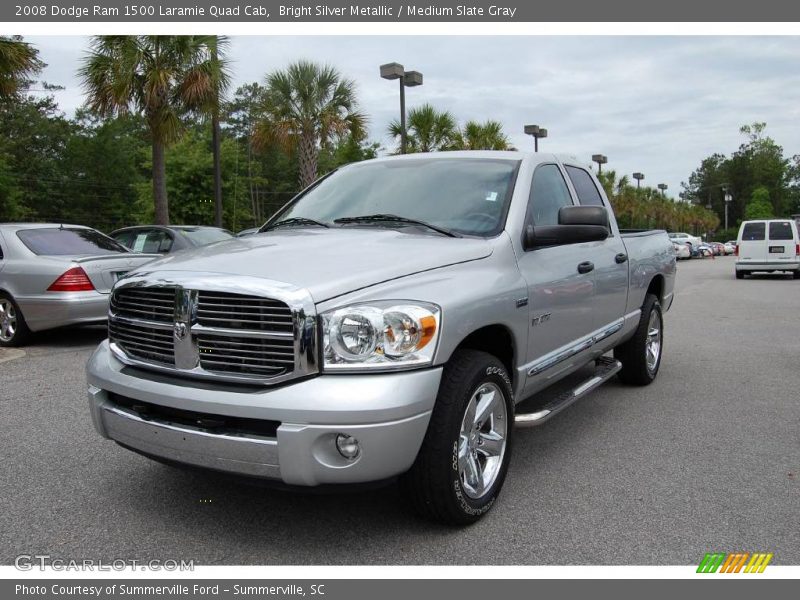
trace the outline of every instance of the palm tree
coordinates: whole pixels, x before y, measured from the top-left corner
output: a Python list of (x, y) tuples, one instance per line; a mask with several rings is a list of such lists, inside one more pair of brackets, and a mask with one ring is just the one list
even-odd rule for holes
[(221, 151), (220, 110), (222, 97), (227, 90), (229, 80), (223, 59), (228, 43), (227, 38), (220, 36), (212, 36), (210, 47), (210, 55), (213, 66), (212, 72), (214, 76), (214, 90), (209, 109), (211, 116), (215, 207), (215, 223), (216, 227), (222, 227), (223, 208), (221, 162)]
[(147, 122), (151, 139), (153, 170), (153, 191), (156, 223), (169, 224), (169, 215), (165, 167), (165, 149), (179, 138), (183, 130), (183, 117), (190, 113), (207, 114), (217, 101), (219, 89), (223, 89), (228, 80), (225, 62), (212, 54), (219, 42), (216, 36), (95, 36), (79, 71), (90, 110), (103, 117), (111, 117), (131, 113), (142, 114)]
[(38, 50), (28, 43), (24, 42), (20, 36), (9, 37), (0, 35), (0, 101), (15, 97), (19, 92), (27, 86), (30, 77), (40, 72), (45, 65), (38, 57)]
[(267, 75), (264, 117), (256, 126), (255, 143), (263, 149), (275, 141), (289, 151), (298, 151), (300, 188), (305, 188), (317, 178), (318, 162), (320, 147), (329, 143), (335, 138), (341, 138), (351, 134), (358, 136), (362, 135), (366, 119), (358, 109), (355, 84), (352, 80), (343, 78), (334, 67), (306, 61), (297, 61), (286, 68)]
[(464, 129), (456, 133), (452, 149), (463, 150), (506, 150), (510, 149), (509, 141), (503, 130), (501, 122), (492, 120), (488, 120), (484, 123), (480, 123), (471, 119), (465, 124)]
[[(450, 149), (457, 138), (458, 132), (454, 117), (447, 111), (438, 111), (431, 105), (426, 103), (417, 108), (411, 109), (408, 114), (407, 127), (407, 152), (430, 152)], [(389, 125), (389, 132), (395, 139), (399, 139), (401, 135), (401, 126), (399, 121), (395, 120)]]

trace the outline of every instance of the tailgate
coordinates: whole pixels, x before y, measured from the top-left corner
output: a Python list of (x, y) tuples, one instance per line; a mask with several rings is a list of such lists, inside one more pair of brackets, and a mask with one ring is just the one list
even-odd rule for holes
[(157, 254), (121, 253), (117, 255), (107, 255), (77, 258), (73, 261), (82, 267), (98, 292), (109, 293), (116, 281), (131, 270), (161, 256)]

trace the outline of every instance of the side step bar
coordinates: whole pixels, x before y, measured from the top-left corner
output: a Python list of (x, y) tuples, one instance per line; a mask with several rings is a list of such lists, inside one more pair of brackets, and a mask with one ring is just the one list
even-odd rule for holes
[(565, 391), (539, 410), (531, 413), (515, 414), (515, 426), (520, 427), (534, 427), (542, 424), (578, 400), (587, 395), (619, 372), (623, 366), (620, 362), (610, 357), (600, 357), (596, 362), (596, 370), (593, 376), (573, 389)]

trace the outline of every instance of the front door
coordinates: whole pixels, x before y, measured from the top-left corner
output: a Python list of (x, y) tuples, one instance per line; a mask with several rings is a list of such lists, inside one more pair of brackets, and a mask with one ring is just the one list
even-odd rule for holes
[[(579, 272), (579, 265), (592, 259), (591, 243), (536, 248), (526, 251), (518, 260), (520, 270), (528, 285), (529, 329), (526, 370), (527, 375), (525, 393), (532, 393), (543, 386), (557, 375), (571, 368), (586, 355), (588, 348), (580, 346), (593, 329), (592, 300), (594, 293), (594, 272)], [(558, 225), (558, 212), (561, 207), (574, 204), (560, 167), (555, 164), (542, 164), (535, 169), (532, 182), (526, 224), (541, 225)]]

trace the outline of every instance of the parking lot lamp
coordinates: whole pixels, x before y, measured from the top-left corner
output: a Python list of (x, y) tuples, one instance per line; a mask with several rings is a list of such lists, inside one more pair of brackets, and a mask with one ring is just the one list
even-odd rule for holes
[(525, 134), (533, 136), (535, 141), (535, 152), (538, 152), (538, 140), (541, 138), (546, 138), (548, 135), (548, 130), (537, 125), (525, 125), (524, 128), (524, 132)]
[(600, 154), (593, 154), (592, 157), (592, 161), (598, 164), (598, 174), (602, 173), (602, 165), (608, 162), (607, 156)]
[(635, 172), (632, 174), (633, 178), (637, 180), (637, 189), (640, 189), (640, 185), (641, 181), (645, 177), (643, 173), (639, 172)]
[(663, 183), (659, 183), (657, 186), (658, 189), (661, 190), (662, 197), (665, 197), (665, 190), (668, 189), (668, 185)]
[(396, 63), (389, 63), (380, 66), (380, 76), (385, 79), (390, 80), (399, 79), (400, 96), (401, 132), (401, 146), (400, 150), (401, 154), (405, 154), (407, 149), (406, 110), (405, 109), (405, 88), (418, 86), (423, 84), (423, 77), (422, 73), (415, 71), (405, 71), (403, 65)]

